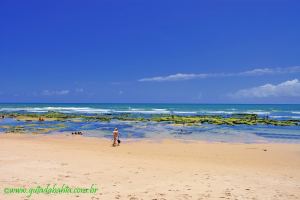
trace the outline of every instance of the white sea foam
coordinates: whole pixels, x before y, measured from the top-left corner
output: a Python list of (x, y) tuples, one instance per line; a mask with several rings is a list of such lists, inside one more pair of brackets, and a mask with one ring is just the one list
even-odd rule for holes
[(275, 116), (271, 116), (269, 117), (277, 119), (280, 118), (293, 119), (300, 119), (300, 116), (286, 116), (276, 115)]
[(236, 114), (240, 113), (245, 114), (250, 114), (265, 115), (269, 115), (270, 113), (271, 112), (254, 110), (241, 111), (235, 110), (236, 111), (231, 111), (223, 110), (215, 111), (211, 110), (213, 111), (205, 110), (207, 111), (200, 111), (200, 113), (211, 114)]
[(154, 108), (151, 110), (156, 111), (169, 111), (166, 109), (160, 109)]
[(141, 109), (135, 109), (131, 108), (128, 110), (119, 110), (105, 109), (86, 107), (20, 107), (18, 108), (0, 108), (0, 111), (15, 112), (23, 111), (26, 112), (41, 112), (39, 113), (52, 111), (64, 113), (85, 113), (92, 114), (111, 113), (132, 113), (151, 114), (167, 114), (172, 113), (166, 109), (153, 109), (149, 110)]
[(141, 109), (130, 108), (129, 110), (134, 111), (141, 111)]
[(146, 114), (170, 114), (171, 112), (167, 110), (153, 110), (155, 109), (149, 110), (138, 109), (132, 110), (132, 109), (130, 110), (114, 110), (115, 113), (131, 113)]
[(245, 113), (253, 114), (262, 115), (270, 115), (270, 112), (264, 111), (246, 111)]
[(197, 112), (193, 111), (173, 111), (173, 113), (178, 114), (197, 114)]
[(21, 108), (0, 108), (0, 111), (15, 112), (19, 111), (32, 112), (46, 112), (53, 111), (65, 113), (109, 113), (112, 111), (109, 109), (98, 109), (87, 107), (25, 107)]
[(237, 112), (229, 111), (200, 111), (200, 113), (213, 114), (233, 114)]
[(281, 118), (291, 118), (291, 116), (284, 116), (276, 115), (274, 116), (270, 116), (270, 118), (276, 118), (274, 119)]
[(300, 111), (293, 111), (290, 113), (296, 114), (300, 114)]

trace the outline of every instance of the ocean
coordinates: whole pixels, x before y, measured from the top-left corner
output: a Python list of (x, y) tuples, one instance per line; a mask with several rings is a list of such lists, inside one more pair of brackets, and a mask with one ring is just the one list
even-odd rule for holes
[[(258, 142), (289, 142), (296, 143), (300, 142), (300, 126), (281, 127), (266, 125), (256, 125), (252, 126), (246, 125), (240, 125), (234, 126), (203, 124), (199, 126), (176, 126), (166, 123), (144, 122), (127, 122), (114, 120), (110, 122), (64, 122), (60, 130), (50, 131), (46, 134), (59, 134), (67, 132), (79, 130), (84, 131), (86, 136), (95, 137), (103, 137), (110, 138), (113, 127), (119, 127), (121, 135), (124, 139), (142, 139), (146, 138), (150, 139), (161, 138), (196, 139), (209, 141), (228, 142), (243, 142), (247, 143)], [(97, 104), (79, 103), (72, 103), (68, 104), (64, 103), (49, 103), (45, 104), (35, 103), (2, 103), (0, 106), (0, 112), (35, 113), (42, 113), (51, 111), (74, 114), (84, 114), (88, 115), (95, 114), (114, 114), (127, 113), (147, 116), (155, 114), (198, 115), (229, 115), (237, 113), (247, 113), (256, 114), (260, 116), (283, 120), (300, 120), (300, 104), (137, 104), (133, 103), (129, 104), (121, 104), (101, 103)], [(3, 127), (8, 125), (32, 127), (34, 125), (28, 126), (28, 122), (22, 122), (11, 119), (0, 120), (0, 131), (4, 131)], [(62, 122), (44, 122), (43, 127), (47, 126), (52, 127)]]

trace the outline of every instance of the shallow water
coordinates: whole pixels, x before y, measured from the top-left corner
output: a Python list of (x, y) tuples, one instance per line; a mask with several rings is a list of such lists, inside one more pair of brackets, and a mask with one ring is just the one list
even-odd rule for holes
[(245, 143), (266, 142), (273, 142), (296, 143), (300, 143), (300, 127), (298, 126), (285, 127), (265, 126), (252, 126), (242, 125), (232, 126), (220, 125), (204, 124), (197, 126), (185, 126), (159, 122), (128, 122), (113, 120), (110, 122), (75, 122), (71, 121), (61, 122), (55, 121), (33, 122), (23, 122), (12, 119), (0, 120), (0, 131), (4, 132), (8, 129), (2, 128), (6, 126), (19, 126), (23, 128), (28, 132), (35, 132), (40, 129), (47, 129), (46, 134), (56, 133), (56, 134), (68, 132), (82, 131), (85, 136), (111, 138), (113, 130), (116, 126), (119, 130), (121, 138), (125, 139), (162, 138), (169, 138), (192, 139), (223, 142), (241, 142)]

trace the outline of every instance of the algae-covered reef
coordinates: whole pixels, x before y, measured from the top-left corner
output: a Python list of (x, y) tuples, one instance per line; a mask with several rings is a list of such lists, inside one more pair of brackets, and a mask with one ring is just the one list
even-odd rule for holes
[(266, 117), (259, 117), (258, 115), (254, 114), (239, 114), (235, 115), (232, 115), (228, 117), (226, 117), (218, 115), (213, 115), (191, 116), (178, 116), (174, 115), (168, 116), (156, 117), (152, 118), (153, 121), (160, 122), (171, 122), (176, 124), (191, 125), (207, 123), (207, 124), (224, 125), (232, 125), (230, 126), (239, 125), (264, 125), (285, 126), (296, 126), (300, 125), (300, 120), (276, 120), (270, 119)]
[(96, 114), (92, 115), (74, 114), (55, 112), (47, 112), (45, 113), (0, 113), (1, 116), (10, 118), (14, 118), (20, 121), (34, 122), (35, 121), (59, 121), (63, 122), (67, 121), (78, 122), (109, 122), (112, 120), (126, 121), (139, 122), (162, 122), (181, 125), (194, 126), (203, 124), (226, 125), (234, 126), (235, 125), (263, 125), (286, 126), (300, 126), (300, 120), (278, 120), (272, 119), (268, 117), (262, 117), (256, 114), (233, 114), (228, 116), (218, 115), (195, 115), (191, 116), (181, 115), (173, 115), (169, 114), (159, 115), (147, 115), (149, 116), (124, 113), (122, 114)]
[(58, 112), (47, 112), (45, 113), (0, 113), (0, 116), (2, 116), (5, 118), (12, 118), (16, 119), (20, 121), (29, 121), (27, 122), (34, 121), (63, 121), (61, 122), (68, 121), (78, 120), (81, 121), (110, 121), (111, 117), (110, 116), (98, 115), (88, 116), (90, 115), (69, 114), (62, 113)]

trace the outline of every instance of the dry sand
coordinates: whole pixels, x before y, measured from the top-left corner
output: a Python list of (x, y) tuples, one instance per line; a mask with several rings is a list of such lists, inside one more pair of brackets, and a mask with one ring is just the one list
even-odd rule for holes
[[(7, 134), (0, 134), (0, 200), (13, 199), (79, 199), (129, 199), (133, 200), (138, 199), (242, 199), (259, 199), (263, 200), (274, 199), (300, 199), (300, 144), (244, 144), (210, 143), (195, 141), (191, 142), (175, 141), (177, 140), (125, 142), (119, 147), (111, 147), (111, 141), (103, 139), (89, 138), (80, 136), (64, 135), (59, 136), (55, 135), (43, 136)], [(29, 198), (24, 194), (4, 194), (4, 187), (27, 187), (44, 186), (48, 184), (53, 184), (83, 187), (89, 187), (93, 184), (97, 185), (98, 190), (96, 194), (34, 194)]]

